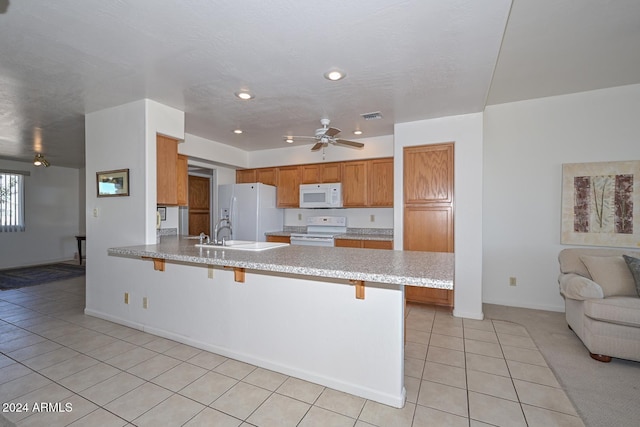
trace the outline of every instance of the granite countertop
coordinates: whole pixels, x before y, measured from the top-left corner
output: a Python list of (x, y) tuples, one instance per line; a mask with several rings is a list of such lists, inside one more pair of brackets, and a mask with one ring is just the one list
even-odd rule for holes
[(200, 264), (225, 266), (308, 276), (323, 277), (373, 282), (447, 289), (453, 289), (454, 261), (454, 253), (443, 253), (330, 247), (286, 246), (259, 252), (240, 251), (221, 248), (200, 248), (195, 246), (196, 241), (173, 236), (166, 236), (157, 244), (110, 248), (107, 253), (112, 256), (135, 257), (146, 257)]

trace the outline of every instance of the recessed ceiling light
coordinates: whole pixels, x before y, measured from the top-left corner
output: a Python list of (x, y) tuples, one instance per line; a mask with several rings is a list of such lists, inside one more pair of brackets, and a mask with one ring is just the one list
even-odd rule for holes
[(287, 137), (286, 136), (285, 141), (290, 144), (294, 142), (292, 138), (293, 137)]
[(240, 92), (235, 92), (235, 96), (243, 100), (249, 100), (254, 98), (255, 96), (251, 93), (247, 91), (238, 91)]
[(354, 130), (353, 133), (355, 135), (361, 135), (363, 132), (360, 130)]
[(241, 134), (244, 132), (240, 129), (235, 129), (233, 132), (236, 134)]
[(334, 69), (333, 69), (324, 73), (324, 77), (329, 80), (333, 81), (337, 81), (342, 79), (346, 77), (346, 73), (340, 70)]

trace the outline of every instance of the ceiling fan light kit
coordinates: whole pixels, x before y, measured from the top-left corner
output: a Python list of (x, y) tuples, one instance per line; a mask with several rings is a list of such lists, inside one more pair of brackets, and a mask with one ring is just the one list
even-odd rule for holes
[(50, 162), (46, 160), (42, 154), (41, 153), (37, 153), (34, 158), (33, 164), (38, 167), (42, 165), (43, 166), (48, 167), (50, 166)]

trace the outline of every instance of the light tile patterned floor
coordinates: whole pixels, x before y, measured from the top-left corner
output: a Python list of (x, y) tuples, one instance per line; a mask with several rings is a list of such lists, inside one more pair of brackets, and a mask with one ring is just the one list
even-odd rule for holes
[[(230, 426), (337, 426), (509, 426), (583, 426), (582, 422), (526, 330), (517, 324), (499, 321), (479, 321), (454, 318), (448, 312), (410, 304), (406, 315), (407, 335), (405, 367), (407, 402), (404, 408), (397, 409), (204, 351), (133, 329), (84, 315), (84, 280), (80, 279), (0, 292), (0, 400), (4, 403), (29, 403), (31, 412), (12, 412), (2, 414), (20, 426)], [(33, 413), (34, 402), (69, 403), (73, 411)]]

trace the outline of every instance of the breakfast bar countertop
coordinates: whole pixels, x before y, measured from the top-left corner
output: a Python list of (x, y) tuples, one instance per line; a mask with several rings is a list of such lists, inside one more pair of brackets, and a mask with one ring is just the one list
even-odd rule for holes
[(153, 258), (188, 263), (233, 267), (290, 274), (403, 285), (408, 285), (453, 290), (454, 262), (454, 253), (445, 253), (329, 247), (292, 246), (280, 247), (259, 252), (239, 251), (222, 247), (202, 248), (196, 247), (193, 239), (186, 239), (175, 236), (163, 236), (158, 244), (108, 248), (108, 254), (112, 256)]

